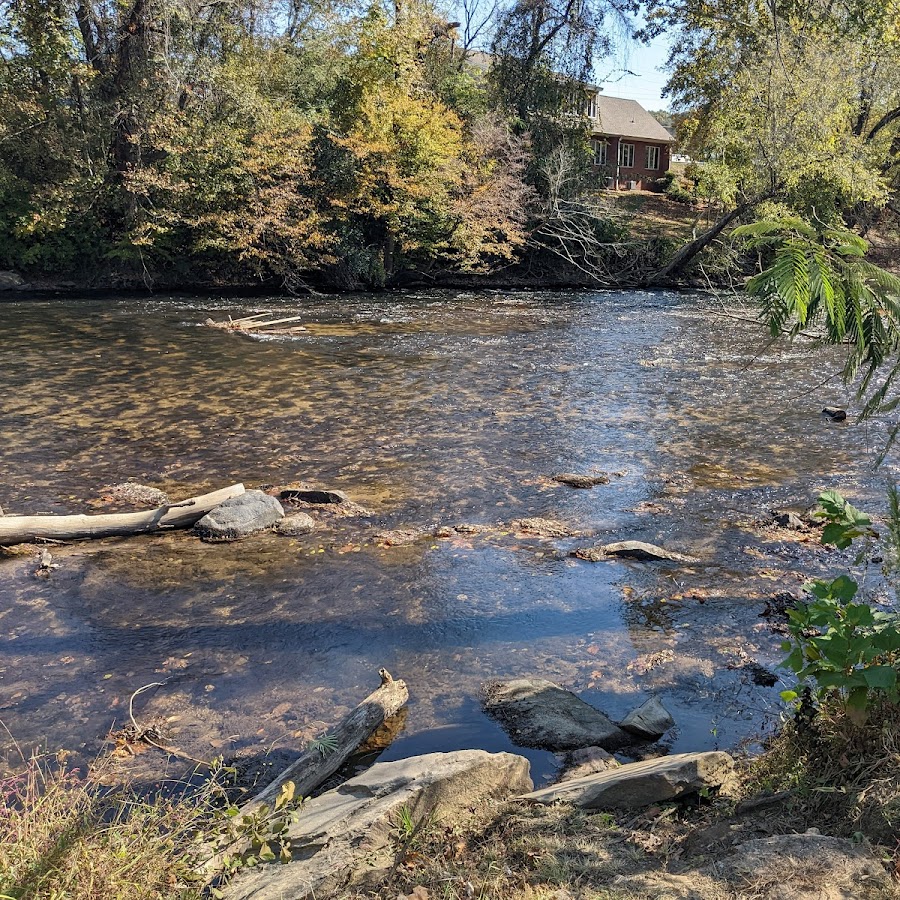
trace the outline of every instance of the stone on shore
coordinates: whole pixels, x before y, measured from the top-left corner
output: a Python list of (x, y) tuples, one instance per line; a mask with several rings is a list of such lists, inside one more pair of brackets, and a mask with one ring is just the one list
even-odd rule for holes
[(672, 551), (667, 550), (657, 545), (639, 541), (622, 541), (605, 545), (573, 550), (570, 555), (587, 561), (596, 562), (607, 560), (611, 557), (629, 558), (644, 561), (663, 561), (696, 562), (691, 557)]
[(284, 517), (284, 511), (278, 500), (258, 490), (250, 490), (236, 497), (230, 498), (212, 510), (195, 524), (195, 530), (205, 541), (234, 541), (269, 528)]
[(834, 421), (844, 421), (847, 417), (847, 413), (844, 409), (836, 407), (824, 407), (821, 414)]
[(491, 799), (505, 799), (532, 787), (527, 759), (513, 754), (466, 750), (447, 753), (434, 753), (394, 762), (377, 763), (364, 773), (306, 803), (288, 831), (294, 858), (289, 864), (270, 863), (243, 870), (223, 890), (225, 900), (308, 900), (336, 896), (355, 880), (385, 874), (394, 861), (397, 840), (401, 835), (401, 815), (408, 814), (414, 828), (422, 818), (434, 818), (443, 825), (450, 823), (453, 816)]
[(11, 271), (0, 271), (0, 291), (15, 290), (21, 290), (27, 288), (27, 283), (19, 274)]
[(309, 533), (313, 531), (315, 527), (315, 523), (311, 516), (302, 512), (298, 512), (286, 516), (275, 524), (275, 532), (281, 535), (290, 537), (301, 536)]
[(560, 752), (596, 746), (614, 751), (635, 741), (605, 715), (570, 692), (547, 680), (522, 678), (504, 682), (495, 682), (485, 686), (484, 710), (499, 722), (516, 745)]
[(521, 799), (542, 804), (564, 801), (581, 808), (598, 809), (635, 809), (670, 800), (708, 788), (720, 787), (733, 771), (733, 760), (726, 752), (712, 751), (707, 752), (682, 754), (623, 765), (608, 771), (562, 782), (524, 795)]
[(599, 485), (610, 484), (610, 477), (604, 474), (596, 475), (590, 475), (574, 473), (558, 473), (552, 475), (551, 479), (556, 482), (575, 488), (586, 489)]
[(802, 519), (796, 513), (786, 510), (777, 510), (773, 512), (773, 521), (777, 526), (793, 530), (806, 530), (806, 525)]
[(674, 719), (659, 699), (652, 697), (642, 705), (629, 713), (620, 723), (620, 727), (626, 731), (646, 740), (655, 740), (659, 738), (675, 725)]

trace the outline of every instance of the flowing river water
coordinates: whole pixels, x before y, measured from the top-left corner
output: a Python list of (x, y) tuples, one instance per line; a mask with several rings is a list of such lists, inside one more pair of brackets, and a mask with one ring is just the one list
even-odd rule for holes
[[(4, 759), (14, 766), (12, 735), (22, 747), (69, 748), (86, 757), (100, 752), (109, 731), (128, 721), (128, 698), (140, 685), (162, 682), (134, 703), (140, 720), (158, 722), (168, 742), (199, 758), (302, 746), (377, 686), (380, 665), (408, 682), (412, 697), (405, 726), (385, 758), (466, 747), (513, 749), (508, 737), (479, 710), (479, 687), (490, 679), (524, 675), (554, 679), (617, 718), (655, 692), (678, 722), (662, 746), (673, 751), (735, 746), (756, 736), (778, 715), (780, 685), (761, 684), (783, 654), (763, 612), (768, 597), (842, 563), (814, 544), (757, 524), (774, 507), (808, 508), (822, 488), (839, 488), (863, 507), (882, 508), (884, 478), (895, 466), (872, 470), (886, 433), (879, 426), (823, 421), (821, 407), (848, 399), (834, 373), (838, 357), (806, 344), (773, 343), (754, 325), (728, 318), (714, 297), (664, 293), (456, 293), (304, 298), (33, 299), (0, 304), (0, 503), (8, 513), (63, 513), (95, 510), (104, 486), (132, 479), (182, 498), (240, 480), (248, 486), (303, 483), (342, 490), (373, 513), (370, 518), (324, 521), (315, 533), (294, 539), (265, 533), (234, 544), (205, 544), (186, 532), (51, 547), (58, 568), (40, 576), (34, 553), (0, 556), (0, 718), (11, 736), (0, 736)], [(697, 563), (586, 562), (566, 556), (570, 548), (625, 539), (645, 539), (695, 556)], [(206, 319), (264, 311), (303, 315), (308, 331), (289, 339), (255, 339), (198, 326)], [(496, 525), (490, 532), (383, 547), (373, 538), (378, 530), (436, 524)], [(553, 540), (515, 534), (504, 523), (534, 515), (562, 520), (585, 536)], [(615, 472), (609, 484), (579, 491), (549, 480), (557, 472)], [(553, 771), (551, 754), (527, 750), (539, 779)]]

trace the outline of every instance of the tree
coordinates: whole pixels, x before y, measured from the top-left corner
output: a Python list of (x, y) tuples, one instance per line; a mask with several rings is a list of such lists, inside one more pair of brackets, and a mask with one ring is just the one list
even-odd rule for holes
[(727, 226), (768, 200), (777, 202), (782, 210), (837, 223), (853, 208), (884, 204), (891, 188), (888, 174), (897, 151), (890, 149), (897, 134), (900, 74), (896, 32), (897, 4), (863, 3), (844, 8), (828, 3), (760, 2), (745, 0), (740, 4), (694, 0), (653, 0), (645, 36), (667, 30), (674, 36), (668, 89), (677, 110), (685, 115), (680, 134), (701, 171), (716, 168), (713, 182), (721, 186), (728, 209), (722, 220), (675, 259), (659, 276), (675, 276)]

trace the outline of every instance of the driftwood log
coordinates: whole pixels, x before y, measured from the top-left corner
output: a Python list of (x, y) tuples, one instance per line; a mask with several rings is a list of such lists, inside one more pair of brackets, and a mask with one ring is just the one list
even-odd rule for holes
[(28, 542), (41, 539), (62, 540), (132, 535), (170, 529), (190, 527), (211, 510), (226, 500), (244, 493), (244, 484), (235, 484), (213, 492), (147, 511), (92, 515), (69, 515), (3, 516), (0, 520), (0, 546)]
[(346, 761), (386, 720), (398, 713), (407, 703), (409, 695), (405, 682), (393, 679), (386, 670), (380, 669), (382, 684), (347, 715), (341, 722), (328, 732), (328, 747), (321, 750), (313, 747), (309, 748), (260, 792), (241, 807), (241, 814), (253, 814), (264, 804), (272, 808), (281, 791), (282, 785), (289, 781), (294, 782), (294, 797), (306, 797), (339, 769)]

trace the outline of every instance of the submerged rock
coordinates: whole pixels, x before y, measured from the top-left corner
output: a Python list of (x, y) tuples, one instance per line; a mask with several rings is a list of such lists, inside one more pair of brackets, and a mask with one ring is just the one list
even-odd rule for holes
[(644, 739), (655, 740), (659, 738), (675, 725), (674, 719), (659, 699), (652, 697), (643, 704), (628, 714), (620, 723), (621, 728)]
[(638, 541), (622, 541), (605, 545), (573, 550), (570, 555), (587, 561), (596, 562), (602, 561), (612, 557), (630, 558), (645, 561), (666, 561), (695, 562), (693, 558), (649, 543)]
[(364, 773), (304, 804), (300, 814), (287, 831), (294, 858), (289, 864), (270, 863), (243, 870), (222, 891), (226, 900), (306, 900), (343, 895), (343, 889), (360, 877), (384, 875), (396, 858), (396, 841), (401, 816), (408, 816), (413, 827), (431, 816), (447, 824), (454, 816), (488, 799), (502, 799), (532, 789), (528, 760), (514, 754), (468, 750), (446, 753), (434, 753), (393, 762), (377, 763)]
[(258, 490), (251, 490), (225, 501), (207, 514), (196, 523), (195, 530), (205, 541), (233, 541), (269, 528), (284, 517), (284, 511), (278, 500)]
[(274, 529), (279, 535), (292, 537), (305, 535), (313, 531), (315, 527), (315, 523), (311, 516), (303, 512), (296, 512), (289, 515), (277, 522)]
[(508, 526), (511, 531), (521, 534), (552, 538), (558, 538), (575, 536), (579, 533), (561, 521), (545, 518), (536, 517), (513, 520)]
[(633, 743), (633, 739), (605, 715), (570, 692), (547, 680), (522, 678), (510, 681), (492, 683), (485, 686), (484, 709), (504, 727), (513, 742), (519, 746), (560, 751), (575, 750), (592, 746), (613, 750)]
[(626, 764), (604, 772), (570, 780), (526, 794), (521, 799), (543, 804), (565, 801), (581, 808), (600, 809), (623, 808), (632, 809), (670, 800), (708, 788), (721, 787), (733, 771), (733, 759), (725, 752), (713, 751), (700, 753), (690, 753)]
[(100, 495), (101, 502), (107, 504), (135, 506), (142, 508), (157, 508), (169, 504), (170, 500), (166, 493), (156, 488), (134, 482), (123, 482), (101, 488)]
[(592, 475), (572, 473), (558, 473), (551, 476), (552, 480), (570, 487), (584, 489), (591, 488), (597, 485), (606, 484), (610, 484), (610, 479), (606, 474)]
[(844, 409), (836, 407), (825, 407), (822, 411), (822, 415), (834, 421), (844, 421), (847, 417), (847, 413)]

